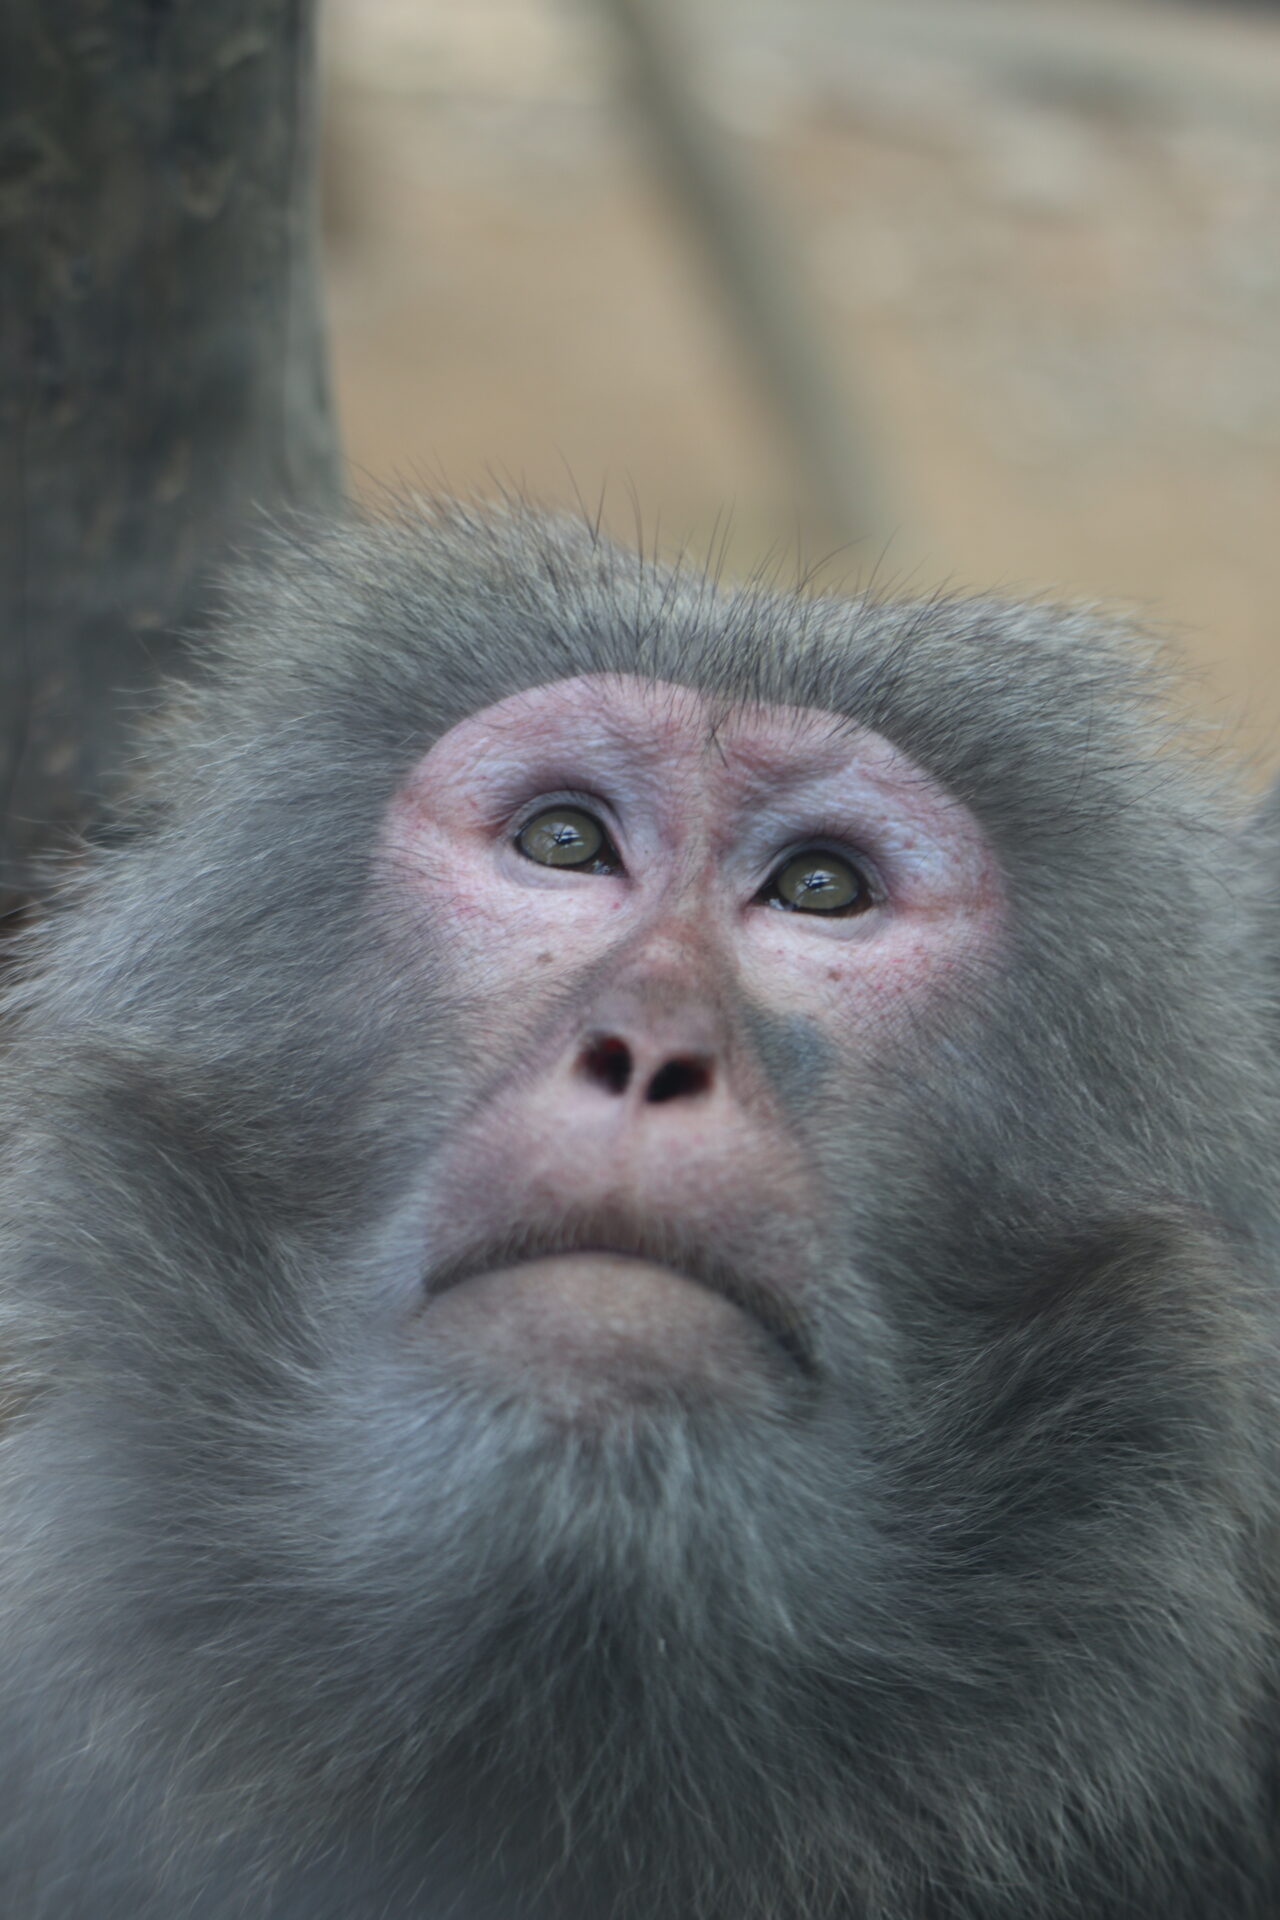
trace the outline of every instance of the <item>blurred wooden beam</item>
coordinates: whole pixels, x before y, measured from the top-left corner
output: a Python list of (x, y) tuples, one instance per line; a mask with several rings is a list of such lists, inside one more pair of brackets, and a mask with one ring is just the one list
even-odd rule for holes
[(318, 274), (313, 0), (5, 0), (0, 29), (0, 914), (16, 909), (35, 891), (47, 849), (92, 826), (119, 780), (130, 728), (174, 654), (178, 632), (198, 626), (210, 599), (210, 573), (232, 544), (249, 538), (258, 509), (335, 502), (341, 482), (327, 386)]
[(697, 59), (668, 0), (599, 0), (624, 52), (626, 78), (645, 123), (653, 156), (711, 268), (728, 315), (789, 438), (817, 508), (835, 537), (857, 541), (886, 533), (891, 526), (884, 476), (874, 455), (868, 409), (855, 403), (846, 378), (837, 372), (810, 317), (802, 290), (804, 277), (759, 184), (750, 180), (745, 156), (734, 151), (709, 118), (691, 78)]

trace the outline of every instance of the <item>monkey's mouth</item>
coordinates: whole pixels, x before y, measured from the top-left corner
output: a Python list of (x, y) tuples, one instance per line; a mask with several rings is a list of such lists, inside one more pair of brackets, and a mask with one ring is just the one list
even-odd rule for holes
[(585, 1268), (593, 1260), (616, 1271), (650, 1269), (718, 1297), (756, 1325), (805, 1379), (817, 1379), (819, 1370), (810, 1334), (797, 1307), (764, 1279), (755, 1278), (708, 1251), (696, 1238), (673, 1228), (654, 1229), (611, 1214), (558, 1222), (554, 1228), (533, 1223), (520, 1224), (500, 1236), (472, 1245), (427, 1272), (424, 1291), (428, 1304), (473, 1280), (498, 1275), (518, 1277), (519, 1269), (545, 1269), (550, 1262)]

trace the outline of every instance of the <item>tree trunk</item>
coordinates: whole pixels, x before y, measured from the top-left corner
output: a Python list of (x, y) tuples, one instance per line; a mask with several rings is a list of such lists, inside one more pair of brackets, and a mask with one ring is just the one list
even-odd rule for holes
[(340, 491), (339, 460), (328, 395), (319, 291), (313, 0), (2, 0), (0, 33), (0, 912), (13, 911), (36, 889), (43, 855), (98, 820), (128, 761), (130, 734), (182, 632), (197, 629), (212, 597), (210, 574), (231, 547), (250, 540), (263, 508), (333, 505)]

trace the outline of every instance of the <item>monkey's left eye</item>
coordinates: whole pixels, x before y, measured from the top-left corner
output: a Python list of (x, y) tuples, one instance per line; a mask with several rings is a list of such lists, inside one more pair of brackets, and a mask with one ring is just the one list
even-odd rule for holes
[(515, 837), (516, 848), (527, 858), (539, 864), (599, 874), (610, 874), (620, 871), (621, 861), (602, 824), (585, 809), (566, 803), (546, 807), (526, 821)]
[(817, 848), (793, 854), (774, 872), (756, 897), (761, 904), (784, 910), (839, 916), (847, 916), (863, 912), (876, 903), (868, 877), (851, 861), (827, 849)]

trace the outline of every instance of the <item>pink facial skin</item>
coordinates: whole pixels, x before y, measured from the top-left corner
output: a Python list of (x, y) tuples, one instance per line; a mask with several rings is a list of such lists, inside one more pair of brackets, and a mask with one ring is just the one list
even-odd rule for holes
[[(1003, 903), (997, 866), (975, 819), (884, 738), (817, 709), (724, 706), (691, 689), (624, 676), (589, 676), (542, 686), (504, 700), (454, 726), (424, 757), (394, 799), (381, 854), (397, 895), (419, 913), (456, 997), (466, 1037), (492, 1075), (432, 1171), (429, 1264), (467, 1276), (430, 1299), (431, 1338), (561, 1406), (660, 1392), (742, 1391), (769, 1358), (792, 1365), (779, 1331), (802, 1330), (821, 1268), (819, 1179), (757, 1056), (751, 1012), (808, 1035), (844, 1085), (957, 974), (994, 950)], [(788, 857), (814, 845), (843, 855), (869, 876), (872, 904), (848, 918), (763, 904), (760, 893)], [(533, 813), (559, 799), (588, 810), (602, 823), (621, 861), (615, 874), (538, 865), (517, 848), (517, 835)], [(528, 1240), (525, 1264), (484, 1259), (484, 1247)], [(729, 1274), (725, 1287), (686, 1280), (680, 1269)]]

